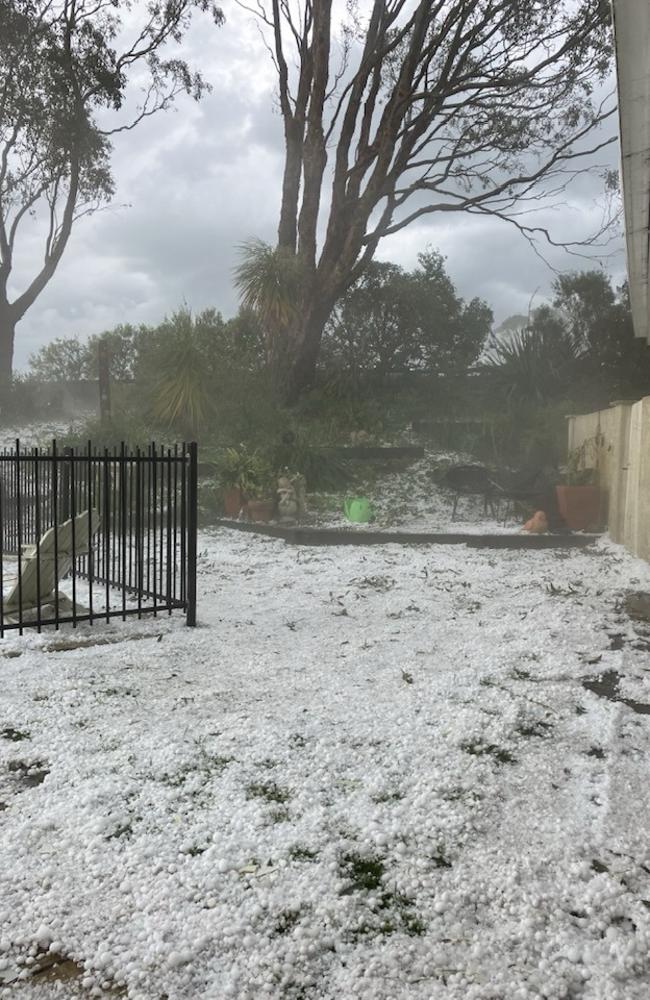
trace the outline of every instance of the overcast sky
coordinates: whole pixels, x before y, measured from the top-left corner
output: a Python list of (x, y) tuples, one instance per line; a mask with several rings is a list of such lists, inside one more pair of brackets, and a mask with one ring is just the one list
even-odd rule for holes
[[(275, 107), (273, 69), (250, 16), (228, 2), (226, 25), (215, 29), (207, 17), (194, 27), (183, 46), (186, 59), (202, 69), (214, 90), (198, 105), (188, 98), (179, 100), (175, 111), (158, 116), (116, 140), (113, 161), (116, 192), (114, 206), (78, 223), (55, 277), (17, 329), (16, 367), (25, 367), (29, 354), (54, 337), (97, 333), (121, 323), (156, 323), (184, 301), (196, 311), (213, 305), (229, 317), (238, 309), (231, 278), (239, 244), (254, 235), (273, 242), (277, 224), (282, 166), (282, 123)], [(447, 258), (448, 271), (464, 298), (483, 297), (493, 308), (497, 325), (511, 313), (526, 313), (533, 294), (537, 305), (547, 295), (554, 276), (512, 226), (499, 221), (448, 215), (441, 219), (430, 217), (382, 243), (377, 257), (411, 267), (427, 244), (439, 249)], [(586, 176), (566, 197), (564, 208), (547, 211), (543, 220), (562, 236), (597, 229), (602, 215), (601, 181)], [(36, 228), (25, 232), (14, 275), (13, 293), (20, 292), (43, 258)], [(611, 244), (607, 267), (619, 281), (624, 275), (623, 238)], [(561, 270), (590, 267), (590, 263), (557, 250), (549, 258)], [(609, 163), (616, 166), (617, 149), (610, 146)]]

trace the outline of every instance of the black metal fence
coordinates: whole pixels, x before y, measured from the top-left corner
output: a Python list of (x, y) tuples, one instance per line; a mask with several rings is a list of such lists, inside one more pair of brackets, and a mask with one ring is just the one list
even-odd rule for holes
[(128, 450), (125, 445), (96, 454), (89, 442), (85, 449), (59, 451), (55, 441), (49, 450), (23, 449), (17, 440), (15, 448), (0, 451), (0, 638), (7, 630), (55, 626), (138, 616), (184, 610), (188, 626), (196, 623), (197, 451), (196, 443), (160, 449), (153, 443), (145, 449)]

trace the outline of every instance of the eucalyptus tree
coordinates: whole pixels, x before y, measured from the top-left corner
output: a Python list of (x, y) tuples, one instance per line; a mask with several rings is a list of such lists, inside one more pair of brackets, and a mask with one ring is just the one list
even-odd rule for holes
[(295, 257), (302, 280), (284, 334), (290, 359), (287, 395), (294, 398), (313, 378), (324, 328), (336, 301), (354, 284), (373, 257), (381, 240), (431, 215), (465, 212), (508, 220), (530, 239), (557, 239), (525, 213), (564, 188), (585, 169), (585, 159), (617, 138), (604, 127), (615, 112), (613, 98), (602, 97), (612, 60), (609, 0), (347, 0), (343, 16), (334, 0), (239, 0), (259, 21), (277, 73), (278, 102), (284, 131), (284, 168), (277, 248), (286, 263)]
[[(170, 107), (181, 91), (199, 99), (206, 85), (178, 54), (178, 46), (196, 10), (209, 13), (218, 24), (222, 19), (221, 11), (209, 0), (155, 0), (135, 6), (127, 0), (0, 0), (0, 383), (11, 379), (16, 325), (46, 287), (60, 263), (75, 223), (110, 200), (114, 192), (111, 170), (111, 140), (117, 133), (130, 131), (151, 116)], [(32, 241), (37, 231), (42, 237), (42, 262), (12, 298), (21, 235)]]

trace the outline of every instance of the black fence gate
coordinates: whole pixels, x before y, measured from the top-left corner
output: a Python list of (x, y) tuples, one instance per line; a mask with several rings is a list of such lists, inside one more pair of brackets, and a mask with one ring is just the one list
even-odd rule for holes
[(152, 443), (145, 449), (129, 450), (125, 445), (98, 453), (91, 448), (58, 450), (55, 441), (49, 450), (23, 449), (17, 440), (15, 448), (0, 451), (0, 638), (8, 630), (72, 624), (165, 613), (178, 609), (185, 612), (188, 625), (196, 625), (197, 465), (197, 444), (161, 448)]

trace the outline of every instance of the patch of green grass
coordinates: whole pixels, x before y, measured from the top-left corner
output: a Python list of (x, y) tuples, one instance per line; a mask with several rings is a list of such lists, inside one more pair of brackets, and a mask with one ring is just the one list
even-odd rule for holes
[(231, 756), (213, 755), (208, 755), (206, 761), (206, 766), (210, 773), (215, 774), (220, 774), (225, 770), (227, 766), (235, 760), (235, 758)]
[(499, 764), (512, 764), (516, 763), (516, 758), (506, 749), (493, 744), (485, 744), (479, 741), (468, 741), (460, 744), (461, 750), (473, 756), (492, 756)]
[(582, 592), (580, 588), (573, 585), (574, 584), (569, 584), (566, 588), (550, 582), (546, 584), (546, 591), (549, 596), (561, 596), (565, 597), (574, 596)]
[(444, 845), (438, 845), (435, 853), (430, 858), (437, 868), (452, 869), (452, 864), (445, 851)]
[(42, 783), (49, 773), (49, 769), (43, 761), (39, 760), (32, 761), (18, 760), (8, 762), (7, 768), (9, 772), (15, 774), (20, 781), (27, 787), (34, 787)]
[(318, 852), (311, 850), (300, 845), (295, 845), (289, 849), (289, 856), (293, 861), (308, 862), (314, 862), (318, 855)]
[(32, 735), (28, 732), (15, 729), (11, 727), (8, 727), (0, 731), (0, 737), (13, 742), (18, 742), (30, 739)]
[[(338, 778), (333, 783), (333, 785), (341, 794), (348, 795), (353, 793), (362, 786), (361, 780), (353, 778)], [(352, 743), (351, 745), (353, 749), (360, 749), (365, 745), (362, 743), (358, 744)]]
[(396, 580), (387, 576), (377, 575), (353, 579), (350, 583), (364, 589), (370, 589), (380, 593), (386, 593), (393, 589), (396, 585)]
[(120, 824), (109, 834), (104, 838), (108, 841), (121, 838), (130, 839), (133, 833), (131, 820), (123, 824)]
[[(235, 759), (235, 757), (215, 754), (202, 753), (200, 759), (184, 764), (174, 775), (166, 772), (158, 779), (161, 783), (173, 788), (181, 788), (189, 777), (199, 775), (204, 779), (204, 784), (212, 777), (220, 775)], [(199, 794), (200, 789), (195, 789), (191, 792), (192, 798)]]
[(169, 787), (177, 788), (182, 786), (185, 782), (189, 774), (193, 772), (189, 770), (182, 770), (174, 774), (164, 773), (159, 779), (161, 783)]
[(269, 822), (272, 824), (277, 824), (287, 822), (290, 820), (290, 812), (285, 808), (280, 808), (271, 811), (269, 815)]
[(246, 785), (246, 795), (247, 799), (260, 798), (270, 803), (277, 803), (282, 804), (290, 800), (291, 796), (288, 790), (282, 788), (274, 782), (256, 782)]
[(186, 852), (189, 856), (194, 857), (202, 855), (208, 848), (204, 846), (192, 845)]
[(369, 918), (363, 920), (357, 927), (352, 929), (347, 936), (350, 941), (355, 942), (370, 936), (387, 936), (399, 932), (412, 936), (421, 936), (426, 930), (426, 924), (412, 911), (416, 901), (400, 892), (383, 891), (369, 911)]
[(348, 895), (356, 891), (369, 891), (377, 889), (381, 886), (385, 871), (384, 864), (381, 858), (377, 856), (365, 856), (352, 852), (344, 855), (341, 862), (341, 873), (348, 883), (346, 887), (342, 890), (341, 895)]
[(395, 791), (386, 791), (378, 794), (378, 795), (371, 797), (371, 801), (376, 804), (380, 804), (394, 802), (404, 799), (404, 795), (401, 791), (397, 790)]
[(289, 934), (300, 921), (301, 913), (300, 909), (293, 909), (281, 911), (276, 921), (274, 928), (272, 932), (273, 936), (283, 936)]
[(539, 720), (533, 722), (520, 724), (516, 729), (516, 732), (520, 735), (526, 737), (545, 737), (552, 728), (551, 724)]
[(439, 793), (441, 798), (446, 801), (453, 802), (460, 801), (468, 794), (467, 790), (459, 786), (455, 786), (448, 789), (441, 790)]

